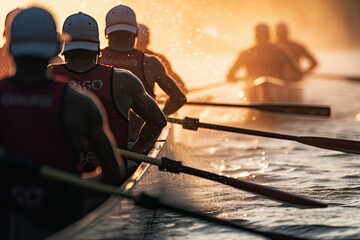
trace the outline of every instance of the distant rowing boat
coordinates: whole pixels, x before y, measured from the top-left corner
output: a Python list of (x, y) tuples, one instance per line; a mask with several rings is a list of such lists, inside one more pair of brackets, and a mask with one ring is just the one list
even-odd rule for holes
[(302, 81), (289, 81), (277, 78), (267, 76), (263, 76), (251, 81), (246, 81), (244, 88), (244, 93), (247, 99), (251, 103), (257, 103), (261, 102), (265, 103), (276, 102), (301, 102), (303, 99), (303, 93), (304, 87)]

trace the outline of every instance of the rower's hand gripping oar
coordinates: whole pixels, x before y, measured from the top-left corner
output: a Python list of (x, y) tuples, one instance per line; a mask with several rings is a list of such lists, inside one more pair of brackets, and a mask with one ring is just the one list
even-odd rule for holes
[(200, 102), (193, 102), (189, 101), (184, 104), (188, 105), (203, 106), (226, 107), (230, 107), (237, 108), (237, 107), (244, 108), (250, 108), (263, 111), (270, 112), (286, 114), (304, 115), (319, 116), (327, 117), (331, 115), (331, 110), (329, 106), (313, 105), (289, 104), (272, 104), (268, 103), (260, 104), (240, 104), (222, 103)]
[(174, 206), (169, 204), (163, 203), (158, 199), (142, 193), (136, 196), (119, 190), (117, 186), (107, 184), (96, 181), (82, 179), (78, 176), (67, 172), (43, 165), (37, 165), (11, 158), (1, 157), (2, 152), (0, 147), (0, 161), (1, 165), (14, 166), (19, 167), (40, 175), (46, 178), (52, 179), (57, 181), (74, 185), (83, 188), (92, 190), (98, 192), (117, 196), (132, 200), (135, 204), (152, 210), (159, 209), (164, 209), (188, 216), (197, 218), (208, 222), (235, 229), (244, 231), (255, 234), (260, 235), (269, 239), (297, 240), (303, 240), (303, 238), (293, 237), (293, 236), (272, 232), (259, 230), (251, 228), (207, 215)]
[(360, 142), (358, 141), (342, 139), (338, 139), (322, 137), (302, 136), (295, 136), (283, 134), (267, 132), (227, 126), (204, 123), (199, 122), (199, 119), (186, 117), (183, 119), (172, 118), (168, 117), (167, 120), (168, 122), (182, 125), (184, 129), (197, 130), (199, 127), (202, 128), (228, 132), (245, 134), (258, 136), (272, 138), (287, 140), (296, 141), (308, 145), (331, 150), (339, 151), (347, 153), (356, 154), (360, 154)]
[(320, 202), (279, 190), (254, 183), (248, 182), (244, 180), (239, 180), (205, 171), (197, 169), (182, 165), (182, 162), (173, 160), (168, 158), (163, 158), (159, 159), (153, 158), (147, 156), (124, 150), (120, 149), (118, 151), (126, 158), (134, 161), (139, 163), (146, 162), (158, 166), (160, 170), (175, 173), (184, 173), (195, 176), (222, 183), (233, 187), (239, 189), (255, 194), (275, 200), (287, 204), (301, 208), (323, 208), (328, 206), (324, 203)]

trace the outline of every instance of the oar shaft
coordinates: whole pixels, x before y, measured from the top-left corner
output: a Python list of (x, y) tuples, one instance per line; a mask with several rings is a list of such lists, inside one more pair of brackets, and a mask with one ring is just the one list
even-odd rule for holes
[(183, 166), (181, 168), (181, 172), (186, 173), (190, 175), (198, 176), (222, 183), (233, 187), (239, 189), (252, 193), (270, 198), (274, 200), (293, 205), (299, 207), (299, 206), (307, 208), (323, 208), (328, 206), (323, 203), (297, 195), (261, 185), (243, 180), (235, 179), (224, 176), (219, 175), (201, 170)]
[(185, 166), (183, 166), (181, 162), (177, 161), (167, 158), (158, 159), (152, 158), (135, 153), (120, 149), (116, 150), (121, 153), (123, 157), (139, 162), (143, 161), (159, 166), (159, 169), (165, 171), (175, 173), (185, 173), (191, 175), (196, 176), (221, 183), (255, 194), (263, 196), (268, 198), (295, 206), (303, 208), (323, 208), (328, 206), (323, 203), (300, 196), (293, 194), (281, 191), (276, 189), (253, 183), (242, 180), (235, 179), (201, 170)]
[(288, 140), (297, 141), (296, 137), (284, 134), (274, 133), (261, 131), (234, 127), (218, 125), (206, 123), (201, 123), (200, 122), (199, 127), (204, 128), (216, 130), (227, 131), (225, 132), (239, 133), (243, 134), (259, 136), (264, 137), (280, 139)]
[(188, 101), (185, 105), (204, 106), (224, 107), (243, 108), (250, 108), (263, 111), (269, 112), (273, 112), (287, 114), (307, 115), (320, 116), (330, 116), (331, 112), (330, 107), (327, 106), (313, 105), (287, 104), (252, 104), (254, 105), (246, 104), (239, 104), (223, 103), (201, 102), (196, 102)]
[(274, 133), (255, 130), (246, 129), (220, 125), (205, 123), (199, 122), (198, 119), (194, 118), (185, 117), (184, 119), (179, 119), (168, 117), (167, 118), (168, 122), (182, 125), (184, 129), (195, 130), (197, 130), (199, 127), (209, 129), (229, 132), (236, 133), (266, 137), (280, 139), (290, 140), (297, 141), (297, 137), (289, 135)]
[(160, 202), (157, 198), (152, 197), (142, 193), (136, 198), (135, 203), (140, 206), (146, 207), (146, 208), (155, 210), (158, 209), (162, 209), (167, 210), (188, 216), (197, 218), (211, 223), (215, 223), (225, 227), (229, 227), (234, 229), (241, 230), (266, 237), (266, 238), (276, 240), (305, 240), (302, 238), (294, 237), (289, 235), (281, 234), (273, 232), (268, 232), (258, 230), (234, 223), (218, 218), (188, 210), (184, 208), (175, 207), (175, 206)]

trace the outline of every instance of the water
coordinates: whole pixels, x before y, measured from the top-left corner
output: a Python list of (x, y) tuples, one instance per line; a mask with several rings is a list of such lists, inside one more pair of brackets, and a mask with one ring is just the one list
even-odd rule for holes
[[(316, 209), (303, 209), (297, 208), (211, 181), (183, 174), (159, 173), (156, 167), (152, 167), (139, 184), (136, 191), (144, 191), (157, 196), (164, 202), (263, 231), (277, 232), (308, 239), (360, 239), (360, 157), (356, 155), (312, 147), (297, 142), (201, 129), (197, 131), (182, 130), (180, 126), (172, 126), (173, 139), (164, 155), (181, 161), (188, 166), (273, 187), (284, 191), (314, 199), (329, 204), (328, 208)], [(184, 107), (176, 117), (192, 116), (197, 117), (203, 122), (255, 129), (298, 136), (312, 136), (360, 140), (360, 131), (358, 127), (360, 119), (360, 82), (353, 82), (329, 79), (307, 79), (305, 83), (304, 103), (331, 105), (332, 114), (331, 118), (281, 115), (242, 109), (228, 109), (205, 107)], [(122, 201), (118, 206), (101, 219), (90, 225), (73, 238), (79, 239), (189, 239), (193, 240), (230, 239), (264, 239), (256, 235), (220, 226), (163, 210), (152, 211), (134, 206), (132, 202)], [(219, 87), (217, 90), (209, 90), (206, 95), (201, 96), (214, 101), (239, 101), (239, 96), (233, 88), (225, 96)], [(349, 60), (340, 63), (349, 68), (350, 63), (354, 63), (349, 72), (360, 75), (354, 61), (359, 55), (341, 53), (341, 57)], [(333, 64), (324, 59), (325, 66)]]
[[(307, 146), (296, 142), (205, 130), (194, 132), (176, 128), (177, 142), (174, 146), (177, 150), (174, 156), (193, 167), (270, 186), (327, 203), (330, 207), (323, 209), (298, 209), (223, 185), (194, 177), (177, 176), (168, 178), (168, 187), (164, 199), (168, 202), (260, 230), (283, 233), (299, 237), (319, 239), (360, 239), (360, 202), (359, 198), (360, 188), (360, 156)], [(201, 121), (241, 127), (247, 127), (298, 136), (317, 136), (360, 140), (359, 122), (360, 104), (360, 82), (353, 82), (324, 79), (308, 79), (306, 83), (305, 103), (331, 105), (332, 115), (330, 119), (307, 117), (293, 117), (270, 114), (259, 114), (252, 110), (247, 115), (258, 114), (256, 120), (250, 120), (246, 126), (242, 125), (244, 113), (240, 113), (238, 109), (189, 108), (183, 109), (180, 116), (200, 117)], [(168, 212), (160, 211), (153, 220), (143, 239), (263, 239), (256, 236), (209, 224)], [(217, 100), (224, 99), (228, 101), (235, 96), (230, 94), (225, 96), (216, 96)], [(351, 69), (355, 74), (357, 69)]]
[[(360, 175), (359, 171), (360, 163), (358, 156), (308, 146), (296, 142), (205, 130), (194, 132), (175, 127), (176, 142), (172, 147), (172, 157), (183, 161), (186, 165), (233, 177), (237, 177), (315, 199), (326, 203), (330, 206), (325, 209), (298, 209), (223, 185), (198, 178), (184, 175), (161, 174), (154, 185), (163, 184), (160, 195), (165, 202), (197, 211), (260, 230), (284, 233), (304, 238), (325, 239), (353, 239), (360, 238), (360, 214), (358, 194), (360, 190), (359, 181)], [(209, 122), (301, 136), (319, 136), (360, 140), (360, 136), (356, 128), (360, 111), (358, 83), (336, 80), (312, 79), (306, 81), (305, 102), (330, 105), (332, 110), (332, 118), (296, 117), (261, 113), (245, 110), (186, 107), (180, 112), (179, 117), (187, 116), (200, 117), (201, 122)], [(206, 223), (165, 211), (158, 211), (150, 217), (151, 221), (141, 228), (143, 232), (140, 238), (147, 239), (256, 239), (260, 237)], [(221, 89), (217, 89), (214, 94), (211, 90), (207, 97), (216, 100), (236, 101), (237, 94), (218, 95)], [(133, 232), (138, 231), (132, 226)], [(139, 219), (145, 216), (139, 215)]]

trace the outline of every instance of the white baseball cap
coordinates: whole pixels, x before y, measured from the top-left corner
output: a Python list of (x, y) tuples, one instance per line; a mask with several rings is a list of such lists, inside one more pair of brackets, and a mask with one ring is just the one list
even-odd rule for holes
[(111, 33), (112, 32), (121, 30), (131, 32), (136, 34), (137, 32), (137, 27), (136, 16), (133, 10), (130, 8), (124, 5), (118, 5), (110, 10), (107, 14), (106, 17), (106, 22), (105, 35), (107, 35)]
[(99, 51), (100, 47), (99, 38), (98, 24), (94, 18), (86, 14), (79, 12), (79, 13), (71, 15), (66, 19), (63, 25), (63, 33), (70, 35), (70, 40), (64, 43), (63, 52), (76, 49), (81, 49), (93, 51)]
[(44, 9), (36, 7), (30, 7), (32, 8), (25, 9), (19, 12), (15, 17), (11, 25), (10, 46), (10, 53), (15, 57), (41, 57), (50, 59), (56, 56), (59, 51), (59, 44), (55, 21), (50, 13)]

